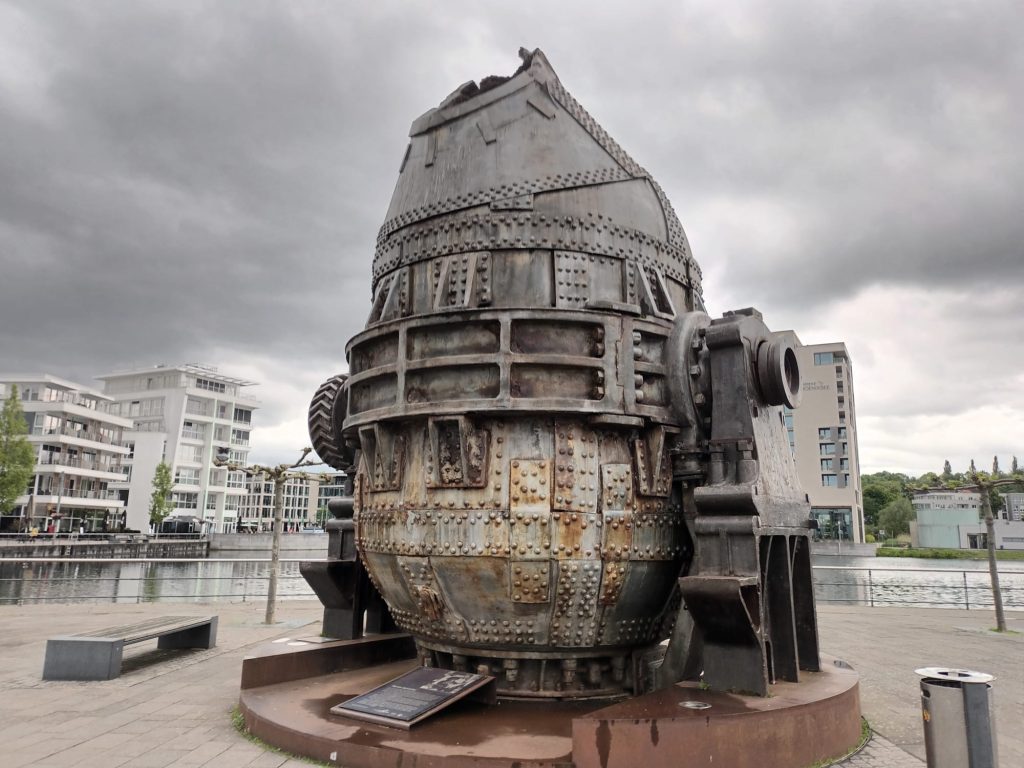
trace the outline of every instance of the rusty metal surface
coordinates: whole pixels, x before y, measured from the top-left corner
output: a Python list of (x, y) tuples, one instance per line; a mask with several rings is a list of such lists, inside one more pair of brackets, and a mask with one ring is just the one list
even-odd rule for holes
[[(315, 445), (355, 474), (355, 521), (359, 557), (400, 627), (416, 636), (423, 662), (495, 675), (505, 696), (576, 698), (642, 690), (674, 682), (677, 669), (707, 668), (709, 684), (763, 693), (777, 672), (790, 679), (798, 666), (814, 669), (817, 650), (809, 572), (799, 560), (809, 509), (798, 486), (781, 419), (781, 404), (796, 405), (799, 379), (787, 334), (772, 334), (752, 309), (712, 320), (704, 312), (699, 271), (678, 220), (661, 188), (566, 91), (541, 51), (522, 53), (525, 63), (512, 77), (464, 86), (414, 122), (389, 210), (377, 238), (368, 324), (346, 347), (350, 376), (325, 383), (314, 400), (309, 423)], [(678, 615), (687, 617), (688, 632), (677, 632), (664, 665), (651, 650), (670, 633)], [(794, 564), (761, 553), (784, 548)], [(743, 645), (743, 663), (730, 663), (731, 648)], [(679, 614), (681, 594), (693, 614)]]
[[(419, 768), (649, 768), (721, 765), (733, 768), (793, 768), (845, 753), (857, 744), (861, 734), (856, 674), (827, 662), (824, 672), (811, 675), (803, 684), (781, 683), (772, 686), (770, 698), (745, 697), (683, 685), (628, 699), (547, 702), (504, 700), (498, 706), (460, 705), (409, 731), (357, 721), (329, 713), (332, 706), (403, 674), (417, 664), (416, 659), (398, 660), (412, 648), (403, 635), (304, 647), (266, 645), (243, 661), (240, 707), (248, 730), (265, 741), (293, 753), (354, 768), (415, 765)], [(680, 705), (693, 700), (706, 708), (692, 709)]]
[(573, 719), (573, 765), (577, 768), (605, 768), (727, 766), (731, 768), (790, 768), (813, 765), (844, 755), (860, 743), (861, 729), (857, 673), (836, 667), (829, 658), (822, 672), (809, 675), (801, 685), (782, 682), (771, 686), (769, 698), (751, 697), (701, 689), (697, 684), (683, 684), (625, 701)]

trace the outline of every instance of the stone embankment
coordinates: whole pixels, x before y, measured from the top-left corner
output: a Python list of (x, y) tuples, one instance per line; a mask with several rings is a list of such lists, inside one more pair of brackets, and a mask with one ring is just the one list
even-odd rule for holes
[[(210, 553), (262, 551), (270, 553), (272, 542), (272, 532), (254, 533), (210, 534)], [(328, 536), (322, 532), (313, 533), (298, 532), (296, 533), (284, 533), (281, 538), (281, 551), (284, 553), (300, 551), (307, 553), (320, 550), (326, 558)]]
[(209, 541), (204, 539), (150, 539), (144, 536), (119, 535), (80, 538), (41, 536), (0, 540), (0, 559), (24, 559), (33, 558), (74, 559), (95, 558), (118, 559), (132, 558), (155, 559), (180, 558), (206, 558), (209, 551)]

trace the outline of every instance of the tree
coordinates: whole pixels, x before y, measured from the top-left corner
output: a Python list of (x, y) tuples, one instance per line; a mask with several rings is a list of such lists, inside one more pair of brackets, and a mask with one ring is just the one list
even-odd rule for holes
[(1000, 476), (1001, 472), (1000, 473), (998, 457), (997, 455), (993, 457), (992, 472), (992, 476), (996, 477)]
[(28, 428), (15, 385), (11, 385), (9, 394), (0, 413), (0, 514), (6, 514), (12, 510), (18, 497), (25, 494), (35, 468), (35, 451), (27, 438)]
[(889, 503), (906, 495), (906, 486), (909, 478), (902, 474), (887, 472), (880, 472), (861, 476), (863, 505), (865, 523), (868, 528), (877, 528), (880, 511)]
[(909, 532), (909, 523), (915, 519), (916, 514), (912, 504), (908, 499), (901, 497), (889, 503), (880, 511), (878, 524), (881, 529), (885, 530), (887, 535), (893, 537)]
[(158, 530), (162, 522), (170, 513), (173, 508), (170, 499), (170, 495), (173, 484), (169, 465), (165, 462), (161, 461), (156, 468), (152, 482), (153, 490), (150, 501), (150, 523)]
[(948, 459), (944, 461), (942, 476), (943, 478), (948, 480), (952, 475), (952, 470), (951, 465)]
[(1019, 471), (1018, 466), (1018, 461), (1015, 455), (1012, 457), (1011, 468), (1011, 473), (1016, 475)]

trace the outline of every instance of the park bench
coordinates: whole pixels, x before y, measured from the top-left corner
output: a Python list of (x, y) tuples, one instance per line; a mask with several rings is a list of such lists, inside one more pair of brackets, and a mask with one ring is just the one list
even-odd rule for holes
[(128, 625), (107, 628), (73, 635), (59, 636), (48, 639), (44, 663), (43, 680), (109, 680), (120, 676), (123, 648), (127, 645), (158, 638), (158, 649), (211, 648), (216, 645), (218, 617), (168, 616)]

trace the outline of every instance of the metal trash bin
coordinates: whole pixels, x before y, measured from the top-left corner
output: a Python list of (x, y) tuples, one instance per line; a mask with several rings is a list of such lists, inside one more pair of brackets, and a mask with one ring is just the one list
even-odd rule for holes
[(993, 675), (969, 670), (935, 667), (916, 669), (921, 678), (922, 714), (928, 768), (996, 768), (997, 762), (995, 731), (991, 713)]

